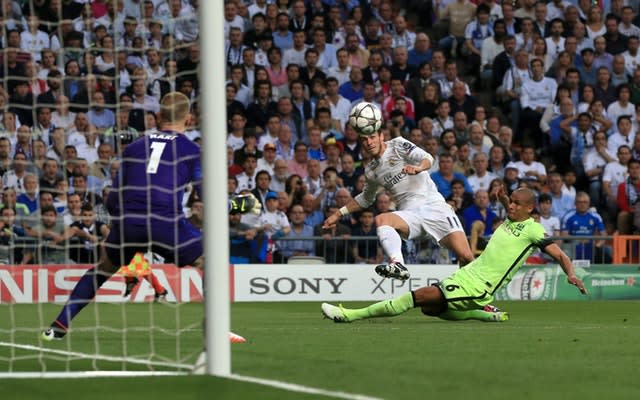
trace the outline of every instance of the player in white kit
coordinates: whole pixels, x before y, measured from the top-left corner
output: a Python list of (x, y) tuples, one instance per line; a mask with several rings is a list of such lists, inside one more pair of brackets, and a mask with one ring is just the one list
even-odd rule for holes
[(373, 203), (380, 188), (384, 188), (395, 200), (398, 211), (376, 215), (377, 235), (390, 263), (376, 266), (376, 272), (381, 276), (404, 280), (408, 279), (410, 275), (404, 264), (404, 260), (401, 249), (402, 239), (415, 239), (431, 236), (442, 246), (454, 252), (462, 266), (472, 261), (473, 256), (461, 224), (455, 213), (438, 191), (428, 172), (433, 162), (433, 156), (402, 137), (397, 137), (385, 143), (383, 135), (379, 130), (369, 135), (359, 133), (361, 146), (372, 158), (365, 168), (366, 183), (363, 191), (337, 212), (326, 219), (322, 228), (331, 228), (345, 215), (367, 208)]

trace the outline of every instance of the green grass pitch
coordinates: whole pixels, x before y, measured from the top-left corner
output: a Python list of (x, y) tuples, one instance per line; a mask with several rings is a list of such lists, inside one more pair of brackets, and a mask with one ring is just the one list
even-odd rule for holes
[[(417, 309), (399, 317), (337, 324), (321, 318), (319, 303), (240, 303), (232, 305), (232, 329), (248, 339), (249, 343), (232, 346), (232, 371), (237, 374), (292, 383), (330, 391), (351, 393), (387, 399), (640, 399), (640, 386), (637, 372), (640, 365), (639, 301), (594, 301), (590, 302), (503, 302), (496, 305), (510, 312), (511, 319), (508, 323), (450, 322), (424, 317)], [(118, 357), (147, 358), (159, 363), (154, 369), (164, 371), (163, 362), (192, 363), (202, 347), (201, 327), (202, 305), (120, 304), (91, 304), (78, 316), (69, 340), (43, 344), (46, 348), (66, 352)], [(0, 379), (1, 399), (89, 399), (93, 400), (164, 399), (318, 399), (327, 397), (291, 392), (259, 385), (208, 377), (179, 377), (21, 380)], [(149, 370), (147, 366), (116, 361), (83, 359), (0, 346), (0, 372), (12, 371), (109, 370)], [(39, 346), (37, 332), (58, 312), (58, 305), (0, 305), (0, 341)], [(365, 305), (361, 303), (346, 303), (349, 307)]]

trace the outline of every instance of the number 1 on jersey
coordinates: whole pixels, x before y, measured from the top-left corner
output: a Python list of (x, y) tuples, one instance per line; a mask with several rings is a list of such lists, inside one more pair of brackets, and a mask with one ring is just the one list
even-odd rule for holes
[(151, 142), (151, 148), (152, 152), (149, 158), (149, 162), (146, 171), (147, 174), (153, 174), (157, 173), (158, 168), (161, 158), (161, 157), (166, 145), (166, 142)]

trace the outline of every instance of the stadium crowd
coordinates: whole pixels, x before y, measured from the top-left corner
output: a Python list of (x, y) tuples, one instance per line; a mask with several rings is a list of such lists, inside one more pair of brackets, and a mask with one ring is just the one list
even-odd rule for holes
[[(264, 207), (261, 215), (230, 215), (232, 261), (237, 262), (285, 262), (290, 256), (323, 256), (327, 262), (380, 263), (384, 257), (377, 243), (374, 216), (394, 209), (393, 199), (381, 191), (372, 209), (346, 217), (331, 231), (321, 230), (322, 221), (363, 189), (365, 159), (357, 135), (347, 122), (351, 106), (364, 100), (379, 105), (384, 117), (383, 131), (389, 138), (404, 136), (436, 159), (430, 173), (439, 190), (460, 216), (475, 252), (481, 252), (483, 240), (505, 216), (505, 209), (487, 194), (494, 185), (504, 185), (509, 192), (522, 185), (539, 193), (538, 216), (550, 235), (588, 236), (640, 230), (640, 135), (635, 136), (640, 122), (639, 18), (634, 8), (619, 0), (604, 5), (585, 0), (544, 2), (532, 0), (509, 2), (454, 0), (225, 0), (224, 13), (229, 180), (228, 194), (252, 192)], [(198, 0), (2, 0), (2, 70), (0, 154), (3, 184), (1, 261), (56, 263), (93, 261), (97, 241), (108, 231), (108, 215), (102, 204), (124, 146), (155, 127), (160, 97), (176, 89), (193, 100), (188, 137), (199, 142)], [(582, 240), (569, 252), (576, 258), (609, 261), (611, 248), (603, 241)], [(435, 262), (449, 257), (438, 246), (406, 242), (407, 262)], [(192, 196), (184, 205), (195, 226), (202, 226), (203, 203)], [(7, 244), (17, 236), (40, 238), (37, 248), (12, 249)], [(64, 244), (71, 240), (81, 244), (69, 255)], [(371, 237), (351, 242), (348, 237)]]

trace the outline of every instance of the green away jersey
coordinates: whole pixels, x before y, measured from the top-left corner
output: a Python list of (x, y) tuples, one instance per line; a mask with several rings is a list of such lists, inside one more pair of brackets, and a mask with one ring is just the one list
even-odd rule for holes
[(492, 295), (499, 288), (507, 284), (537, 246), (542, 249), (552, 242), (545, 237), (545, 231), (542, 225), (536, 222), (532, 218), (519, 222), (514, 222), (507, 219), (495, 231), (481, 255), (464, 269), (473, 280), (484, 285)]

